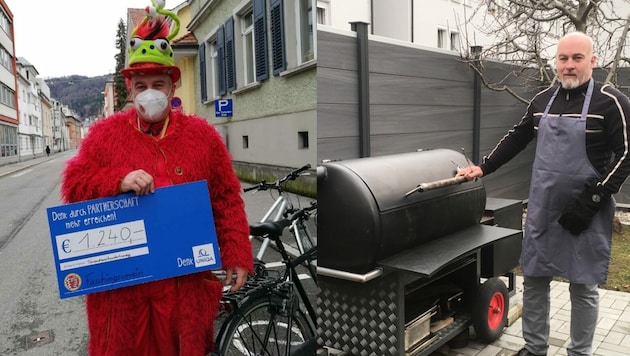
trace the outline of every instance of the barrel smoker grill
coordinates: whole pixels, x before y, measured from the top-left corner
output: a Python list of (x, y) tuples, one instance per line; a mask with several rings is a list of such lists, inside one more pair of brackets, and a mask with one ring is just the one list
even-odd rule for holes
[[(521, 224), (522, 209), (520, 201), (488, 198), (481, 180), (464, 182), (453, 179), (456, 168), (468, 165), (466, 157), (455, 150), (439, 149), (409, 153), (324, 163), (318, 168), (318, 279), (321, 290), (318, 297), (318, 332), (320, 344), (353, 355), (428, 355), (459, 335), (465, 335), (472, 324), (478, 337), (489, 341), (497, 339), (506, 323), (510, 292), (513, 288), (513, 270), (520, 254), (522, 237)], [(510, 290), (498, 276), (508, 276)]]

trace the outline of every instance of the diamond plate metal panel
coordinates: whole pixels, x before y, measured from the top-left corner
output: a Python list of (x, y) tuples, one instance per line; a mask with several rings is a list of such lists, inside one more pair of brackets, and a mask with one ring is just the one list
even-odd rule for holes
[(319, 276), (318, 280), (321, 288), (317, 301), (318, 329), (319, 340), (320, 344), (355, 355), (397, 355), (404, 354), (404, 311), (403, 307), (404, 293), (398, 277), (394, 274), (389, 274), (366, 283), (357, 283)]

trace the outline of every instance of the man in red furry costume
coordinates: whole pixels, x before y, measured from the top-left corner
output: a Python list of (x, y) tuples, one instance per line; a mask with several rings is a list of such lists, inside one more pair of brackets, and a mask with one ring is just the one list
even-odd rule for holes
[[(232, 284), (231, 291), (241, 288), (254, 266), (244, 205), (240, 195), (240, 184), (233, 171), (229, 154), (218, 132), (201, 117), (184, 115), (180, 110), (172, 110), (170, 103), (181, 71), (175, 66), (169, 41), (176, 33), (168, 34), (170, 24), (151, 7), (146, 9), (149, 15), (134, 32), (130, 44), (129, 66), (121, 71), (128, 81), (135, 108), (115, 114), (94, 124), (85, 138), (77, 155), (69, 161), (63, 175), (62, 198), (67, 203), (112, 196), (132, 191), (139, 195), (151, 194), (155, 188), (206, 179), (208, 185), (223, 267), (226, 271), (226, 283)], [(212, 273), (208, 271), (88, 295), (86, 304), (89, 333), (89, 354), (114, 356), (173, 355), (201, 356), (209, 353), (213, 343), (213, 327), (222, 294), (222, 282)], [(175, 30), (180, 26), (176, 16), (171, 16), (176, 22)], [(177, 236), (171, 236), (172, 243), (177, 244)]]

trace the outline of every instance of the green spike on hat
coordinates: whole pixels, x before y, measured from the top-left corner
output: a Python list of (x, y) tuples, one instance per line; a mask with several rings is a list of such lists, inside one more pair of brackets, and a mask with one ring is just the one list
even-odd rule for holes
[[(152, 74), (167, 74), (172, 77), (173, 81), (179, 80), (181, 73), (178, 67), (174, 65), (174, 56), (170, 41), (176, 36), (179, 31), (180, 23), (179, 18), (171, 11), (164, 9), (164, 0), (152, 0), (153, 6), (148, 6), (144, 9), (147, 14), (141, 23), (132, 31), (129, 46), (129, 56), (128, 67), (121, 70), (121, 73), (128, 79), (135, 75)], [(167, 16), (173, 21), (174, 25), (172, 29), (166, 18)]]

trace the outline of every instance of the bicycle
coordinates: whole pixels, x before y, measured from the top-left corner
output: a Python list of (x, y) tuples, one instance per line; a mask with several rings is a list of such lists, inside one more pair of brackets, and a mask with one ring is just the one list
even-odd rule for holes
[[(316, 340), (315, 309), (309, 300), (296, 268), (306, 261), (314, 261), (317, 257), (317, 246), (313, 246), (303, 254), (294, 258), (288, 253), (280, 237), (286, 227), (291, 226), (295, 220), (301, 219), (313, 209), (309, 207), (298, 210), (286, 219), (270, 222), (262, 222), (250, 225), (250, 231), (253, 236), (263, 237), (275, 243), (286, 269), (282, 272), (269, 270), (257, 263), (255, 274), (239, 291), (225, 294), (221, 302), (222, 313), (227, 314), (216, 337), (217, 351), (219, 356), (254, 355), (289, 355), (305, 345), (315, 346)], [(313, 280), (317, 285), (317, 278), (309, 268)]]
[[(295, 208), (288, 192), (284, 191), (283, 184), (288, 181), (293, 181), (303, 175), (308, 175), (305, 171), (311, 168), (311, 164), (307, 164), (290, 172), (285, 176), (275, 181), (269, 182), (263, 180), (257, 184), (243, 189), (244, 192), (255, 191), (270, 191), (273, 197), (273, 191), (277, 191), (278, 195), (273, 204), (260, 220), (260, 222), (278, 221), (299, 210), (299, 207)], [(316, 245), (316, 237), (310, 230), (307, 224), (301, 219), (299, 224), (291, 226), (290, 230), (298, 246), (299, 256), (311, 247)], [(255, 257), (258, 260), (262, 260), (269, 243), (269, 239), (264, 239)], [(250, 240), (254, 237), (250, 235)]]

